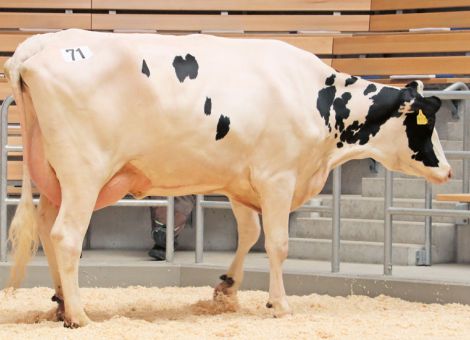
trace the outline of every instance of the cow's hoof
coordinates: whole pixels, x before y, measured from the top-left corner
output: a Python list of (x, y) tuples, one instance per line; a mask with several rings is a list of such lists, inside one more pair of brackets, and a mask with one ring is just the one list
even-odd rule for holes
[(56, 316), (56, 320), (59, 321), (64, 321), (65, 315), (65, 310), (64, 303), (63, 299), (56, 294), (54, 294), (51, 299), (53, 302), (57, 302), (58, 304), (55, 314)]
[(67, 328), (73, 329), (78, 328), (81, 326), (77, 323), (71, 321), (65, 320), (64, 321), (64, 327)]
[(273, 311), (273, 315), (275, 318), (279, 318), (288, 315), (292, 315), (292, 310), (287, 302), (287, 300), (283, 300), (279, 301), (272, 301), (274, 302), (269, 301), (267, 302), (266, 307), (272, 309)]
[(233, 295), (235, 292), (234, 285), (235, 281), (230, 277), (229, 277), (225, 274), (219, 277), (223, 281), (217, 285), (214, 290), (214, 299), (219, 295), (221, 294), (229, 296), (229, 295)]
[(91, 320), (84, 314), (80, 317), (76, 318), (72, 318), (64, 317), (64, 327), (67, 328), (73, 328), (71, 329), (82, 327), (87, 325), (91, 323)]

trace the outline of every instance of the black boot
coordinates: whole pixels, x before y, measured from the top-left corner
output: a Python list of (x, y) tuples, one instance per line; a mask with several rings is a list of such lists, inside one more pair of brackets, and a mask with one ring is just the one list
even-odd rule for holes
[(154, 258), (159, 261), (162, 261), (166, 259), (166, 225), (161, 223), (154, 219), (152, 224), (152, 228), (151, 235), (155, 242), (155, 244), (152, 249), (148, 252), (149, 256)]

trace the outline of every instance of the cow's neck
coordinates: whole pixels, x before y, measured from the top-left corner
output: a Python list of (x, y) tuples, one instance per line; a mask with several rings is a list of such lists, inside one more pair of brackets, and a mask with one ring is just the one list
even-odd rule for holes
[[(342, 106), (340, 101), (343, 101), (345, 91), (349, 92), (351, 97), (348, 103), (344, 107), (349, 111), (347, 119), (342, 119), (341, 110), (332, 110), (334, 118), (330, 120), (331, 124), (331, 137), (334, 141), (328, 163), (330, 170), (350, 160), (355, 159), (373, 158), (380, 161), (384, 158), (381, 149), (381, 131), (390, 118), (399, 116), (397, 111), (398, 107), (400, 93), (398, 88), (380, 85), (362, 80), (356, 86), (349, 88), (341, 88), (335, 99), (337, 108)], [(378, 89), (367, 96), (364, 95), (364, 91), (371, 83)]]

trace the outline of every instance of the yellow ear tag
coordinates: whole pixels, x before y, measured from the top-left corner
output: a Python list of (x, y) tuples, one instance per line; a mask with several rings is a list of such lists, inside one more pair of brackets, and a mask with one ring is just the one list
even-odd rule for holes
[(426, 117), (423, 113), (421, 109), (420, 108), (419, 113), (417, 116), (417, 124), (420, 125), (427, 125), (428, 123), (428, 121)]

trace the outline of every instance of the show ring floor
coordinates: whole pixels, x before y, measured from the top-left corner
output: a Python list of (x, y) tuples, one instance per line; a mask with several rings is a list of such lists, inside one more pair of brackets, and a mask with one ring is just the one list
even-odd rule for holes
[[(438, 265), (431, 267), (394, 267), (394, 277), (383, 277), (381, 265), (342, 264), (341, 274), (329, 273), (329, 263), (303, 260), (287, 260), (285, 266), (285, 281), (293, 314), (277, 319), (272, 317), (272, 310), (266, 308), (268, 279), (268, 264), (265, 254), (252, 254), (247, 258), (245, 288), (238, 295), (239, 306), (235, 312), (222, 312), (212, 303), (213, 286), (219, 281), (218, 276), (224, 272), (233, 257), (232, 253), (206, 253), (204, 264), (193, 264), (194, 252), (177, 252), (174, 264), (150, 261), (145, 252), (125, 251), (94, 251), (85, 251), (81, 264), (81, 294), (86, 312), (93, 321), (90, 325), (77, 329), (67, 329), (54, 319), (55, 304), (50, 299), (54, 290), (44, 287), (20, 289), (11, 294), (0, 290), (0, 339), (208, 339), (219, 338), (244, 339), (428, 339), (469, 339), (470, 331), (469, 279), (470, 265)], [(43, 256), (37, 256), (30, 266), (26, 286), (50, 286), (47, 264)], [(449, 304), (410, 302), (380, 294), (402, 297), (406, 299), (427, 302), (458, 302), (467, 304)], [(4, 263), (0, 265), (0, 281), (5, 282), (9, 265)], [(95, 287), (127, 286), (124, 288), (88, 288)]]
[[(287, 259), (284, 265), (284, 278), (287, 294), (291, 295), (326, 294), (332, 296), (365, 295), (372, 297), (383, 295), (400, 298), (410, 301), (429, 303), (457, 303), (470, 304), (470, 265), (462, 264), (441, 264), (428, 267), (404, 266), (393, 266), (393, 276), (383, 276), (383, 265), (369, 264), (342, 263), (340, 273), (330, 273), (330, 262), (292, 259)], [(170, 263), (154, 261), (143, 251), (103, 250), (89, 250), (83, 252), (83, 257), (80, 261), (80, 287), (123, 287), (139, 285), (148, 287), (189, 286), (214, 286), (220, 281), (218, 277), (225, 273), (234, 256), (234, 252), (204, 252), (204, 263), (194, 264), (194, 252), (175, 252), (174, 263)], [(269, 267), (266, 253), (250, 253), (245, 260), (245, 275), (242, 290), (268, 290), (269, 278)], [(52, 286), (46, 260), (42, 254), (38, 254), (29, 265), (23, 287)], [(0, 287), (4, 286), (8, 277), (9, 268), (11, 263), (0, 263)]]

